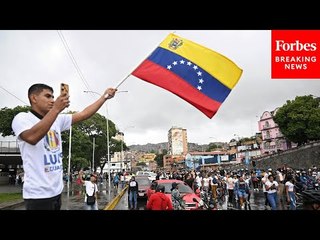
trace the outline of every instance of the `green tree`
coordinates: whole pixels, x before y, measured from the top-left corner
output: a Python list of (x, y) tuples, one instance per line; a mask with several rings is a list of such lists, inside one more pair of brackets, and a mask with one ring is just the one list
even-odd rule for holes
[(14, 108), (13, 109), (5, 107), (0, 109), (0, 135), (4, 137), (6, 136), (10, 136), (14, 135), (13, 131), (11, 127), (11, 124), (14, 117), (15, 116), (20, 112), (27, 112), (32, 108), (29, 106), (18, 106)]
[(206, 150), (207, 152), (214, 151), (217, 149), (220, 149), (221, 147), (221, 145), (217, 145), (216, 143), (209, 143), (208, 148)]
[(167, 149), (163, 149), (161, 152), (163, 153), (159, 154), (156, 154), (156, 156), (154, 160), (156, 161), (158, 167), (163, 167), (163, 157), (168, 154), (166, 153), (168, 152)]
[[(87, 159), (88, 166), (91, 165), (92, 160), (93, 148), (93, 138), (95, 138), (94, 159), (94, 165), (96, 170), (98, 166), (103, 169), (108, 160), (107, 151), (107, 119), (103, 116), (96, 112), (92, 117), (82, 122), (73, 125), (72, 130), (72, 154), (71, 152), (72, 159), (82, 158)], [(117, 131), (114, 123), (108, 118), (109, 132), (109, 144), (110, 158), (116, 152), (121, 152), (121, 142), (111, 138), (114, 137)], [(69, 133), (64, 131), (63, 140), (64, 138), (63, 145), (65, 156), (68, 151), (69, 147)], [(71, 159), (72, 164), (71, 165), (73, 169), (75, 167)], [(124, 143), (123, 148), (125, 149), (127, 148)]]
[(306, 96), (298, 96), (293, 100), (287, 100), (286, 104), (285, 104), (277, 110), (274, 119), (275, 123), (277, 123), (283, 135), (290, 141), (297, 143), (300, 145), (309, 141), (316, 140), (320, 140), (320, 110), (319, 106), (320, 100), (319, 98), (315, 98), (311, 95)]

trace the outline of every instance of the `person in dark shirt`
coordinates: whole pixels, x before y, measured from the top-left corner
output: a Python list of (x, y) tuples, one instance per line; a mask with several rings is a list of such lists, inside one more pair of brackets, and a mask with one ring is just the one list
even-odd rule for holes
[(128, 185), (129, 185), (128, 191), (129, 197), (129, 209), (137, 209), (137, 205), (138, 189), (138, 182), (136, 181), (134, 176), (132, 176), (130, 180)]

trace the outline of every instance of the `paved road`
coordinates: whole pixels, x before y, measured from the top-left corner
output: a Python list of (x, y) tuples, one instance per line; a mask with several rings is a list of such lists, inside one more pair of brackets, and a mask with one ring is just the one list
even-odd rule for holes
[[(84, 191), (80, 191), (79, 187), (74, 183), (69, 185), (69, 192), (66, 183), (62, 195), (62, 203), (61, 210), (84, 210)], [(103, 210), (108, 203), (122, 190), (119, 188), (117, 193), (112, 187), (109, 192), (107, 184), (104, 181), (103, 185), (98, 185), (99, 190), (98, 199), (98, 206), (99, 210)], [(0, 204), (0, 209), (21, 210), (25, 210), (23, 199), (10, 203), (6, 203)], [(8, 193), (21, 192), (21, 187), (12, 185), (5, 185), (0, 187), (0, 193)]]
[[(67, 191), (67, 186), (66, 184), (62, 196), (62, 205), (61, 210), (84, 210), (84, 192), (79, 191), (75, 183), (74, 183), (69, 186), (70, 191)], [(110, 190), (110, 195), (106, 181), (104, 184), (99, 186), (98, 204), (99, 210), (103, 210), (115, 196), (121, 192), (121, 186), (116, 193), (112, 187)], [(251, 210), (265, 210), (264, 201), (265, 201), (264, 196), (262, 190), (252, 193), (250, 201)], [(7, 203), (0, 204), (0, 209), (25, 210), (22, 198), (21, 200), (14, 202), (11, 204), (5, 204)], [(115, 207), (114, 210), (128, 210), (128, 195), (126, 191), (122, 197), (119, 202)], [(0, 193), (8, 192), (21, 192), (21, 187), (17, 187), (13, 185), (7, 185), (3, 186), (0, 186)], [(138, 200), (138, 210), (145, 210), (146, 200)], [(224, 202), (219, 205), (219, 210), (235, 210), (227, 207), (227, 204), (228, 203)], [(279, 208), (280, 210), (285, 209), (283, 205), (280, 204)]]
[[(128, 192), (126, 191), (118, 203), (114, 210), (129, 210), (128, 197)], [(146, 198), (145, 200), (143, 199), (138, 199), (138, 209), (136, 210), (145, 210), (146, 202)]]
[[(251, 210), (265, 210), (265, 204), (264, 206), (265, 200), (264, 195), (262, 190), (258, 191), (254, 191), (251, 195), (250, 200), (250, 204)], [(128, 210), (128, 196), (127, 191), (120, 200), (118, 204), (115, 209), (116, 210)], [(221, 210), (238, 210), (227, 206), (227, 202), (225, 201), (218, 205), (218, 209)], [(144, 200), (139, 200), (138, 203), (138, 210), (145, 210), (146, 201)], [(281, 210), (285, 208), (282, 204), (279, 204), (279, 210)]]

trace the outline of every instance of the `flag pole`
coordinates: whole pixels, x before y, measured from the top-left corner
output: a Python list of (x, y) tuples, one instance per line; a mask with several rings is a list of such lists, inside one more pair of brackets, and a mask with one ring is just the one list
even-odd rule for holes
[[(121, 84), (131, 75), (131, 73), (127, 75), (124, 79), (119, 82), (115, 88), (116, 89), (118, 89)], [(109, 93), (105, 94), (104, 98), (108, 98), (109, 94), (107, 94)]]
[(115, 88), (118, 89), (121, 84), (122, 86), (122, 84), (131, 74), (131, 73), (127, 75), (124, 79), (119, 82)]

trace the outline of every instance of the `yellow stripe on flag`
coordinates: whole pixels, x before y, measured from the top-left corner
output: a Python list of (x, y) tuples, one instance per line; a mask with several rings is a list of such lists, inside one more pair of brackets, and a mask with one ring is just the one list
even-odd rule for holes
[[(222, 83), (230, 89), (232, 89), (237, 83), (241, 77), (242, 71), (236, 64), (226, 57), (212, 50), (191, 41), (171, 33), (167, 37), (159, 46), (177, 54), (189, 60), (203, 69)], [(172, 47), (172, 43), (176, 43), (176, 47)]]

